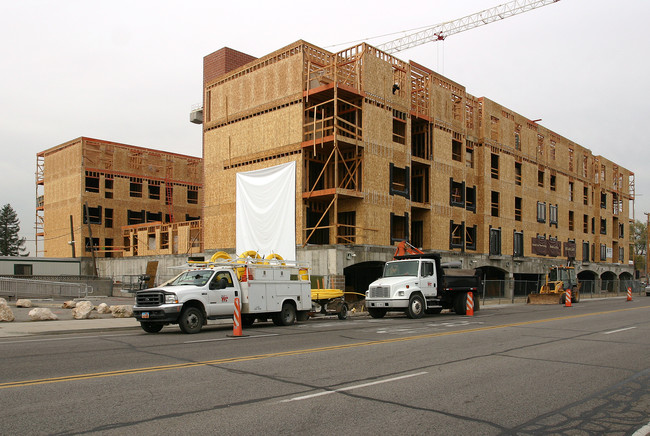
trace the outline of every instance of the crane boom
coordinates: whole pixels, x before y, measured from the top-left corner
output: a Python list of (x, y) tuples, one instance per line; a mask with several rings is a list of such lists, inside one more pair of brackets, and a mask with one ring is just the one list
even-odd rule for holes
[(382, 44), (377, 46), (377, 48), (387, 53), (393, 53), (405, 50), (429, 42), (443, 40), (448, 36), (478, 27), (547, 5), (558, 2), (560, 0), (516, 0), (497, 6), (457, 19), (432, 26), (428, 28)]

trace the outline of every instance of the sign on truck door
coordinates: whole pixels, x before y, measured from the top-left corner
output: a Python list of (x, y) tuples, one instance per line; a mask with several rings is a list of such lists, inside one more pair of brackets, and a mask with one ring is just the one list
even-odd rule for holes
[(212, 278), (208, 291), (209, 311), (211, 316), (218, 315), (228, 315), (233, 313), (233, 307), (235, 295), (235, 286), (230, 271), (224, 270), (216, 272)]
[(436, 289), (437, 287), (437, 283), (436, 278), (434, 273), (435, 269), (435, 264), (432, 262), (424, 261), (421, 263), (420, 280), (420, 288), (422, 292), (425, 296), (437, 295)]

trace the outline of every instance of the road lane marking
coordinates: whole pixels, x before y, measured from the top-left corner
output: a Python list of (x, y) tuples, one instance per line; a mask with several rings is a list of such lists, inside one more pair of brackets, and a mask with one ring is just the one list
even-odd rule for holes
[(245, 336), (231, 337), (212, 339), (211, 339), (188, 341), (182, 342), (185, 344), (200, 343), (205, 342), (226, 341), (240, 339), (248, 339), (264, 337), (275, 336), (279, 336), (279, 334), (265, 334), (263, 335), (257, 335), (251, 336), (247, 335)]
[(329, 351), (334, 351), (401, 342), (479, 332), (551, 322), (556, 321), (581, 318), (649, 308), (650, 305), (630, 308), (620, 309), (552, 318), (491, 326), (480, 327), (463, 330), (440, 332), (397, 338), (390, 338), (378, 340), (298, 350), (294, 350), (257, 355), (242, 356), (205, 361), (191, 362), (150, 367), (136, 368), (105, 372), (81, 374), (42, 379), (37, 379), (0, 383), (0, 389), (56, 383), (99, 378), (137, 374), (218, 365), (222, 364), (243, 362), (280, 357), (284, 357), (308, 354)]
[(602, 334), (611, 334), (616, 333), (633, 329), (637, 328), (635, 327), (627, 327), (629, 328), (624, 328), (616, 330), (605, 332)]
[(118, 334), (98, 335), (76, 336), (69, 336), (58, 338), (35, 339), (13, 340), (6, 340), (0, 341), (0, 345), (7, 345), (23, 343), (40, 342), (47, 342), (62, 341), (86, 339), (93, 339), (115, 337), (137, 336), (141, 336), (143, 333), (135, 333), (131, 334)]
[(340, 392), (348, 391), (365, 387), (386, 383), (427, 374), (427, 371), (405, 375), (388, 379), (365, 383), (337, 389), (328, 391), (325, 391), (313, 394), (296, 397), (280, 401), (284, 403), (309, 399), (322, 396)]

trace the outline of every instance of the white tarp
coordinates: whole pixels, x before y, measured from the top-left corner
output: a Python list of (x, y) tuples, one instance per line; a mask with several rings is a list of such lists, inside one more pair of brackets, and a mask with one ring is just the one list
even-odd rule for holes
[(296, 260), (295, 248), (296, 244), (295, 205), (296, 192), (295, 171), (295, 161), (259, 170), (238, 173), (236, 177), (236, 250), (238, 255), (249, 250), (257, 251), (261, 255), (276, 253), (288, 260)]

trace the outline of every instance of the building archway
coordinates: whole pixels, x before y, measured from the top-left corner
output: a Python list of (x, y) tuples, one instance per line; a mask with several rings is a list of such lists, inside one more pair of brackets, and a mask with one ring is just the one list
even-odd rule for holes
[[(361, 294), (365, 294), (370, 284), (382, 276), (385, 262), (379, 261), (369, 261), (365, 262), (362, 262), (348, 266), (343, 270), (345, 278), (345, 292), (355, 292)], [(361, 296), (357, 296), (349, 299), (355, 301), (362, 298)]]
[(598, 276), (596, 272), (589, 270), (585, 270), (578, 273), (577, 277), (580, 284), (580, 291), (582, 295), (588, 294), (592, 294), (596, 292), (596, 283), (598, 279)]
[(500, 268), (489, 266), (482, 266), (477, 268), (480, 273), (481, 279), (483, 283), (483, 294), (484, 298), (494, 298), (505, 297), (505, 282), (508, 272)]
[(634, 293), (635, 285), (634, 277), (631, 273), (627, 272), (623, 272), (617, 277), (619, 278), (620, 288), (622, 291), (627, 292), (627, 288), (631, 288)]
[(616, 274), (610, 271), (603, 272), (600, 277), (601, 279), (601, 290), (607, 292), (613, 292), (617, 291), (616, 283), (617, 279)]

